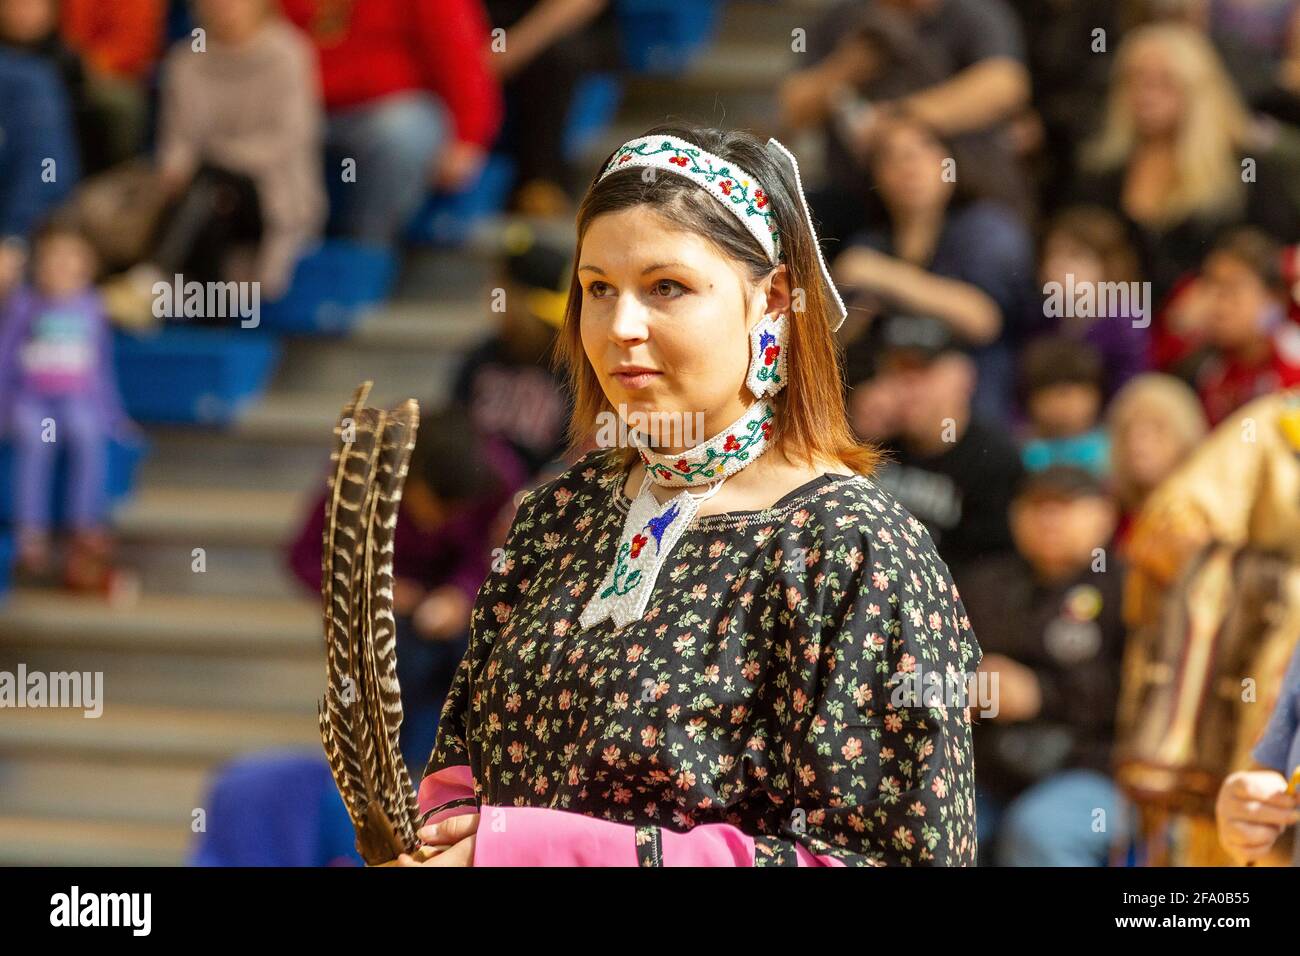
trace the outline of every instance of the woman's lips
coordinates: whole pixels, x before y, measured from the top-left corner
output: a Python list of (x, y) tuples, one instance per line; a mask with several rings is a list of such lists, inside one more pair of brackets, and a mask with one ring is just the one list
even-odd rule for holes
[(645, 387), (662, 374), (661, 372), (647, 371), (637, 372), (618, 372), (614, 373), (615, 378), (626, 388), (630, 390), (637, 390)]

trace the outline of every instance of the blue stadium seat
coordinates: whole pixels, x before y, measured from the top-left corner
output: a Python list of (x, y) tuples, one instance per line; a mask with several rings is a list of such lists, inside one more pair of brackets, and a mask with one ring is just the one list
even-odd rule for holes
[(15, 557), (15, 546), (13, 536), (7, 529), (0, 528), (0, 599), (4, 596), (11, 586), (13, 564)]
[(245, 406), (259, 397), (265, 389), (282, 349), (278, 340), (262, 329), (220, 329), (167, 327), (155, 334), (139, 337), (118, 332), (115, 339), (115, 361), (119, 385), (127, 411), (138, 422), (223, 425), (233, 420)]
[(335, 335), (349, 332), (364, 308), (387, 299), (396, 271), (395, 256), (388, 250), (344, 239), (329, 239), (297, 263), (290, 288), (280, 299), (264, 304), (261, 311), (261, 324), (274, 333)]
[(683, 3), (678, 0), (615, 0), (615, 8), (618, 19), (624, 60), (632, 71), (647, 73), (668, 73), (682, 70), (688, 67), (695, 55), (711, 42), (716, 32), (719, 3), (711, 0)]
[(575, 91), (568, 118), (563, 147), (565, 158), (572, 163), (582, 159), (587, 150), (614, 121), (623, 96), (623, 85), (615, 74), (606, 72), (591, 73), (583, 78)]
[[(128, 496), (133, 489), (138, 466), (148, 452), (147, 443), (133, 444), (110, 439), (108, 443), (107, 468), (107, 495), (110, 505)], [(9, 443), (0, 441), (0, 524), (12, 522), (14, 515), (13, 449)], [(54, 498), (53, 519), (59, 525), (64, 519), (62, 490), (67, 477), (66, 461), (61, 457), (57, 466), (51, 489)]]
[(515, 164), (509, 157), (495, 153), (490, 155), (477, 181), (466, 189), (456, 193), (441, 193), (431, 194), (408, 228), (408, 240), (417, 243), (439, 245), (458, 245), (463, 243), (475, 223), (500, 211), (505, 206), (515, 175)]

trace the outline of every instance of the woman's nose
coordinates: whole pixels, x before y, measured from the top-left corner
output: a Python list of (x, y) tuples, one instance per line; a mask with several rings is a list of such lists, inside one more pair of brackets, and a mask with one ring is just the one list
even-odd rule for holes
[(610, 330), (610, 337), (619, 342), (640, 341), (647, 337), (649, 328), (648, 313), (643, 304), (634, 296), (619, 296), (615, 305)]

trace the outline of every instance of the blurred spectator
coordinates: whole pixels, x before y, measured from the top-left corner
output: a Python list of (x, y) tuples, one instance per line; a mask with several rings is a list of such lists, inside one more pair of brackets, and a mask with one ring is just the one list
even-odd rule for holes
[(1023, 470), (1017, 450), (1003, 429), (985, 424), (971, 409), (975, 373), (974, 362), (960, 350), (947, 327), (938, 320), (898, 315), (881, 320), (872, 341), (856, 343), (854, 348), (874, 351), (876, 370), (872, 378), (854, 385), (852, 404), (853, 424), (860, 435), (879, 441), (892, 459), (881, 470), (878, 481), (927, 527), (939, 551), (960, 585), (967, 566), (1012, 547), (1007, 516), (1011, 493)]
[[(1122, 840), (1124, 819), (1118, 792), (1109, 775), (1124, 634), (1120, 609), (1124, 570), (1112, 559), (1098, 566), (1116, 525), (1116, 507), (1094, 475), (1074, 467), (1058, 466), (1028, 476), (1018, 490), (1010, 511), (1017, 553), (973, 566), (961, 584), (962, 597), (985, 654), (979, 672), (997, 675), (998, 715), (975, 728), (979, 813), (993, 818), (995, 860), (1002, 866), (1096, 866), (1106, 862), (1112, 841)], [(1094, 826), (1097, 809), (1105, 812), (1105, 827)]]
[(1021, 381), (1024, 406), (1028, 415), (1029, 433), (1022, 449), (1023, 462), (1029, 471), (1039, 471), (1053, 465), (1075, 465), (1099, 476), (1108, 469), (1109, 439), (1099, 422), (1103, 401), (1103, 371), (1099, 355), (1090, 345), (1062, 337), (1044, 337), (1030, 344), (1023, 355)]
[(66, 44), (59, 31), (60, 10), (58, 0), (0, 0), (0, 39), (9, 48), (41, 58), (57, 69), (73, 108), (83, 172), (89, 176), (134, 156), (142, 147), (145, 135), (146, 103), (143, 89), (99, 73), (85, 64), (80, 54)]
[(19, 539), (18, 572), (31, 582), (43, 582), (52, 574), (52, 506), (56, 457), (66, 448), (69, 471), (64, 491), (66, 522), (73, 533), (65, 576), (66, 584), (77, 589), (102, 591), (110, 588), (109, 539), (104, 526), (106, 514), (106, 460), (109, 437), (130, 435), (135, 431), (125, 416), (114, 377), (108, 324), (94, 282), (97, 265), (92, 247), (73, 225), (54, 219), (40, 230), (33, 246), (33, 283), (12, 295), (0, 321), (0, 427), (8, 426), (14, 439), (16, 508)]
[(1222, 865), (1229, 861), (1215, 832), (1214, 803), (1221, 781), (1232, 772), (1245, 768), (1268, 719), (1268, 703), (1278, 697), (1282, 675), (1300, 634), (1300, 465), (1300, 391), (1290, 390), (1259, 398), (1238, 410), (1208, 436), (1191, 457), (1152, 493), (1134, 525), (1126, 554), (1131, 570), (1125, 593), (1125, 617), (1130, 630), (1118, 716), (1117, 778), (1138, 803), (1141, 859), (1150, 865)]
[[(1125, 382), (1148, 367), (1148, 331), (1153, 303), (1141, 301), (1136, 255), (1124, 225), (1116, 216), (1098, 207), (1071, 207), (1054, 216), (1043, 237), (1039, 276), (1042, 286), (1042, 299), (1035, 302), (1034, 312), (1025, 323), (1028, 328), (1040, 328), (1088, 345), (1097, 350), (1105, 373), (1105, 398), (1110, 398)], [(1064, 308), (1054, 311), (1052, 297), (1059, 293)], [(1147, 315), (1140, 315), (1141, 307), (1146, 307)]]
[(487, 62), (503, 85), (506, 109), (503, 139), (497, 148), (515, 158), (517, 187), (511, 205), (522, 215), (544, 217), (561, 215), (570, 210), (571, 199), (567, 192), (567, 165), (563, 144), (576, 89), (585, 75), (592, 70), (616, 68), (618, 47), (613, 10), (606, 0), (485, 0), (490, 25), (506, 33), (493, 47)]
[(53, 67), (31, 56), (0, 51), (0, 301), (20, 278), (26, 258), (26, 240), (37, 221), (67, 197), (80, 177), (70, 105)]
[(1210, 424), (1215, 425), (1253, 398), (1300, 383), (1300, 330), (1286, 318), (1287, 290), (1281, 278), (1281, 247), (1262, 232), (1244, 227), (1226, 233), (1207, 256), (1198, 281), (1196, 294), (1202, 299), (1204, 345), (1181, 365), (1200, 397)]
[[(420, 766), (432, 750), (440, 708), (467, 641), (470, 612), (479, 589), (491, 569), (494, 549), (505, 540), (494, 536), (500, 512), (527, 480), (523, 464), (504, 441), (476, 433), (466, 410), (455, 405), (422, 414), (399, 511), (394, 540), (394, 612), (397, 623), (398, 675), (403, 697), (402, 752), (409, 766)], [(325, 504), (324, 493), (315, 502), (287, 555), (292, 573), (309, 588), (319, 592)]]
[(62, 33), (69, 45), (78, 52), (89, 67), (100, 74), (136, 82), (145, 82), (156, 63), (161, 49), (166, 0), (115, 0), (110, 5), (99, 0), (61, 0), (59, 5)]
[(1158, 373), (1144, 373), (1131, 380), (1113, 399), (1108, 410), (1107, 419), (1111, 442), (1111, 477), (1121, 510), (1120, 524), (1115, 537), (1121, 550), (1126, 545), (1131, 523), (1151, 493), (1185, 461), (1205, 435), (1207, 428), (1204, 414), (1197, 396), (1185, 383), (1175, 377)]
[[(806, 58), (798, 56), (800, 69), (785, 80), (778, 93), (783, 123), (795, 129), (820, 127), (826, 135), (831, 177), (825, 188), (809, 198), (826, 237), (845, 238), (861, 223), (862, 210), (844, 199), (863, 198), (853, 158), (861, 160), (875, 139), (881, 122), (900, 109), (910, 112), (944, 136), (959, 137), (976, 167), (1008, 172), (1017, 166), (1007, 124), (1029, 101), (1030, 85), (1019, 22), (1004, 0), (844, 0), (831, 6), (808, 33)], [(1023, 177), (1010, 173), (994, 181), (1007, 201), (1022, 211), (1028, 203)]]
[(1295, 0), (1147, 0), (1141, 13), (1149, 19), (1172, 20), (1187, 24), (1201, 31), (1213, 42), (1240, 92), (1253, 108), (1274, 114), (1286, 122), (1300, 122), (1300, 3)]
[(531, 476), (565, 451), (569, 408), (565, 382), (548, 362), (558, 329), (562, 325), (571, 271), (570, 254), (521, 223), (508, 230), (499, 285), (503, 293), (495, 333), (466, 355), (456, 373), (451, 398), (467, 407), (479, 431), (506, 439), (524, 461)]
[(1207, 246), (1221, 228), (1244, 220), (1286, 242), (1300, 238), (1300, 150), (1294, 129), (1255, 125), (1210, 43), (1193, 29), (1176, 23), (1144, 26), (1128, 35), (1118, 50), (1104, 124), (1098, 138), (1085, 150), (1084, 171), (1075, 189), (1077, 198), (1121, 213), (1136, 234), (1144, 274), (1153, 284), (1154, 302), (1161, 302), (1181, 273), (1193, 269)]
[(262, 297), (273, 300), (286, 290), (299, 255), (318, 238), (326, 214), (320, 162), (322, 120), (311, 50), (300, 33), (273, 13), (272, 0), (197, 0), (196, 11), (206, 34), (204, 49), (196, 50), (191, 39), (180, 40), (167, 55), (162, 72), (158, 164), (159, 187), (172, 200), (147, 261), (107, 290), (110, 312), (123, 324), (147, 322), (152, 315), (153, 285), (179, 274), (192, 281), (260, 281)]
[[(335, 184), (332, 228), (357, 239), (385, 245), (396, 242), (431, 187), (457, 191), (471, 185), (480, 172), (499, 129), (502, 112), (500, 91), (487, 62), (488, 27), (481, 0), (280, 0), (287, 15), (311, 37), (316, 46), (329, 120), (327, 134), (329, 180)], [(348, 163), (355, 165), (355, 179), (348, 176)]]
[(978, 375), (974, 408), (991, 421), (1002, 421), (1008, 416), (1014, 374), (1008, 320), (1018, 323), (1028, 310), (1034, 278), (1032, 244), (1024, 224), (1002, 204), (971, 195), (952, 151), (933, 130), (915, 116), (901, 114), (878, 125), (869, 161), (884, 209), (883, 226), (859, 233), (833, 263), (837, 279), (889, 308), (936, 317), (948, 323), (961, 340), (974, 346)]
[(1128, 20), (1126, 9), (1132, 6), (1131, 0), (1011, 0), (1025, 31), (1032, 85), (1032, 106), (1014, 124), (1016, 147), (1026, 155), (1039, 207), (1050, 213), (1058, 209), (1063, 195), (1062, 185), (1074, 180), (1074, 160), (1083, 139), (1094, 129), (1104, 102), (1112, 59), (1108, 54), (1119, 41)]

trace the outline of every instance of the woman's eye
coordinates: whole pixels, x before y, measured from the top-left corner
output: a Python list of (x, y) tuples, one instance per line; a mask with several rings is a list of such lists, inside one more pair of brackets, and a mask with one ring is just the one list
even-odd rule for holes
[(597, 298), (603, 296), (608, 288), (608, 284), (600, 280), (593, 280), (587, 287), (587, 293), (591, 296)]
[(662, 295), (666, 297), (671, 297), (677, 292), (686, 292), (685, 286), (675, 280), (667, 279), (661, 279), (656, 282), (652, 288), (657, 295)]

